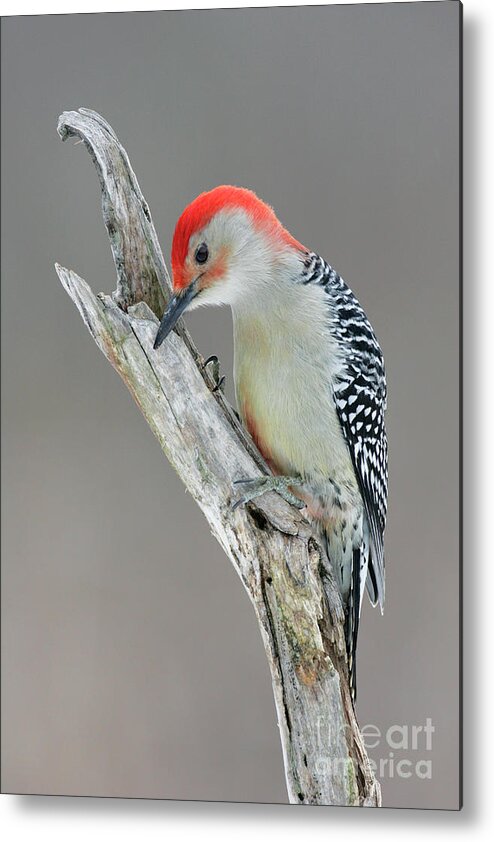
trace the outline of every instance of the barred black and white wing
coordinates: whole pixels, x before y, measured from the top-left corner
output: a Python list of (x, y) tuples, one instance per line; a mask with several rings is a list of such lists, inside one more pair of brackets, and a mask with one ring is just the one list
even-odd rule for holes
[(386, 523), (387, 503), (387, 441), (385, 425), (386, 397), (386, 382), (383, 355), (371, 325), (358, 301), (342, 278), (318, 255), (310, 254), (306, 263), (306, 282), (315, 282), (323, 286), (328, 295), (330, 307), (330, 328), (340, 350), (341, 368), (334, 389), (335, 402), (342, 429), (349, 448), (362, 496), (370, 534), (370, 555), (367, 588), (372, 602), (383, 607), (385, 591), (385, 577), (383, 535)]
[(366, 586), (372, 603), (383, 608), (385, 595), (385, 572), (383, 538), (386, 518), (387, 496), (387, 442), (384, 421), (385, 391), (374, 390), (369, 386), (365, 374), (356, 374), (352, 364), (349, 368), (349, 378), (340, 382), (335, 393), (336, 403), (344, 434), (349, 447), (363, 500), (369, 530), (370, 548), (368, 571)]
[(347, 611), (347, 642), (351, 675), (354, 670), (355, 650), (364, 580), (372, 603), (383, 608), (385, 595), (385, 571), (383, 537), (386, 522), (387, 504), (387, 440), (385, 427), (386, 383), (383, 355), (373, 330), (360, 304), (342, 278), (318, 255), (311, 253), (307, 258), (304, 268), (304, 283), (317, 283), (324, 288), (328, 296), (330, 329), (338, 350), (340, 365), (333, 387), (335, 403), (344, 436), (348, 446), (364, 505), (364, 539), (361, 547), (355, 548), (352, 573), (352, 586)]

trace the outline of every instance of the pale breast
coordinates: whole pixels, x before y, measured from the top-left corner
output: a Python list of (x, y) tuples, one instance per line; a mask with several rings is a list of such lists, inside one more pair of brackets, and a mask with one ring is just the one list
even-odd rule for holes
[(333, 351), (326, 335), (306, 329), (309, 320), (303, 319), (304, 324), (287, 325), (276, 320), (267, 323), (262, 318), (235, 320), (235, 385), (240, 413), (262, 452), (278, 472), (288, 475), (297, 474), (309, 479), (337, 478), (352, 490), (356, 490), (356, 482), (349, 452), (342, 433), (333, 398), (332, 373), (334, 369)]

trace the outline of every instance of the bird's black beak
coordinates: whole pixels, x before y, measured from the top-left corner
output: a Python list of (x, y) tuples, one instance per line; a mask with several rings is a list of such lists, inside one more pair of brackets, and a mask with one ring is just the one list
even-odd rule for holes
[(181, 315), (186, 309), (198, 292), (198, 279), (195, 279), (183, 290), (172, 296), (164, 313), (154, 343), (154, 349), (158, 349), (165, 339), (173, 329)]

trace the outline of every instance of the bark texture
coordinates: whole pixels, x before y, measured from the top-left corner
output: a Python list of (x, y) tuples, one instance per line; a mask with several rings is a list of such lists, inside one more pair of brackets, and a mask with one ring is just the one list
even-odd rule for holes
[(57, 131), (63, 140), (73, 136), (83, 141), (95, 165), (101, 183), (103, 216), (109, 236), (117, 274), (117, 290), (110, 296), (95, 293), (75, 272), (56, 265), (57, 274), (98, 346), (122, 378), (175, 469), (205, 515), (214, 534), (235, 567), (254, 606), (270, 668), (277, 711), (289, 801), (298, 804), (380, 806), (380, 787), (372, 772), (356, 720), (348, 687), (343, 628), (343, 609), (337, 588), (322, 563), (323, 551), (311, 526), (299, 511), (271, 492), (232, 512), (234, 480), (270, 473), (265, 463), (225, 399), (181, 323), (158, 352), (153, 351), (153, 340), (170, 291), (169, 278), (148, 208), (126, 154), (110, 125), (97, 113), (83, 108), (61, 114)]

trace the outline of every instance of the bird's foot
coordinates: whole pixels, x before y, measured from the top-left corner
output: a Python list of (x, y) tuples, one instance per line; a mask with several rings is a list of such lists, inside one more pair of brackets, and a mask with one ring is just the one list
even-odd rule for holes
[(215, 384), (212, 390), (214, 392), (218, 390), (224, 391), (225, 376), (224, 375), (220, 377), (220, 366), (218, 358), (216, 355), (212, 355), (206, 359), (203, 365), (203, 369), (209, 372)]
[(300, 485), (301, 481), (299, 477), (276, 476), (265, 476), (253, 478), (246, 478), (235, 481), (233, 485), (242, 485), (247, 487), (241, 497), (236, 500), (232, 506), (232, 511), (259, 496), (272, 491), (276, 492), (288, 503), (299, 509), (304, 508), (306, 504), (298, 497), (290, 491), (290, 487)]

